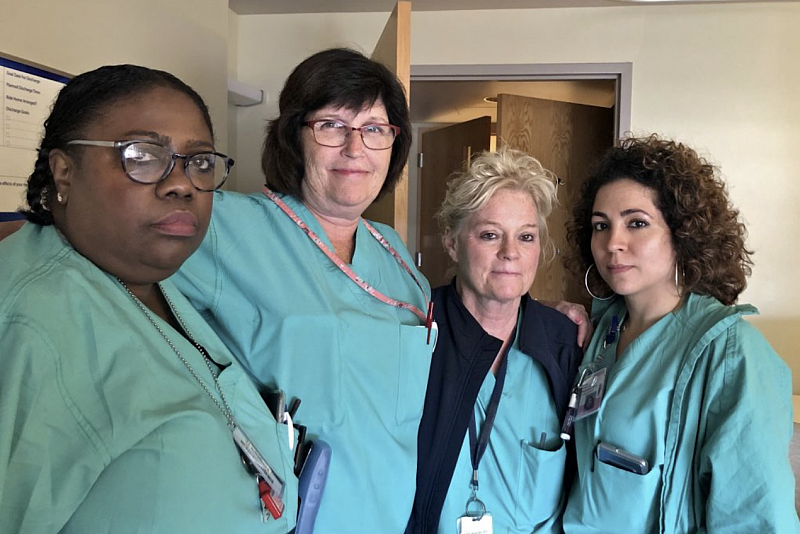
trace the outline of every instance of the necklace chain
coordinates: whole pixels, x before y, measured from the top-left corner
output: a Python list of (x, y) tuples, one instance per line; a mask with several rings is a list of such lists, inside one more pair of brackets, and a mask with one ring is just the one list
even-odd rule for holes
[(229, 428), (233, 429), (236, 425), (230, 408), (218, 380), (214, 369), (210, 361), (210, 357), (207, 352), (192, 335), (175, 308), (171, 300), (159, 283), (158, 286), (176, 320), (187, 335), (189, 340), (201, 354), (206, 365), (209, 370), (216, 389), (220, 396), (221, 402), (216, 398), (206, 384), (157, 323), (151, 313), (138, 297), (136, 297), (122, 280), (117, 277), (118, 281), (145, 315), (149, 321), (156, 329), (190, 373), (227, 419)]

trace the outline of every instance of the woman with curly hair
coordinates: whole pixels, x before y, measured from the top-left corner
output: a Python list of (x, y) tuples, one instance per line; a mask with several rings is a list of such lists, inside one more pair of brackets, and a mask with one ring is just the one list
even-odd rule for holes
[(594, 299), (592, 314), (598, 329), (585, 355), (563, 431), (574, 435), (578, 459), (578, 478), (572, 488), (564, 518), (565, 533), (602, 532), (800, 532), (792, 498), (794, 485), (787, 457), (792, 432), (790, 371), (759, 332), (741, 317), (758, 312), (752, 305), (734, 305), (751, 271), (751, 252), (745, 247), (745, 229), (715, 168), (685, 145), (655, 136), (626, 140), (606, 154), (583, 187), (567, 233), (575, 251), (571, 266), (579, 268)]

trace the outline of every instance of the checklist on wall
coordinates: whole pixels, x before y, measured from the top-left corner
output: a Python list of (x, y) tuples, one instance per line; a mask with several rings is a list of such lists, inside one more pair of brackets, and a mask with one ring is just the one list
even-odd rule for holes
[(12, 59), (0, 55), (0, 97), (2, 101), (2, 113), (0, 117), (0, 213), (16, 211), (23, 206), (26, 183), (36, 161), (36, 151), (42, 136), (44, 122), (58, 93), (68, 80), (66, 76)]

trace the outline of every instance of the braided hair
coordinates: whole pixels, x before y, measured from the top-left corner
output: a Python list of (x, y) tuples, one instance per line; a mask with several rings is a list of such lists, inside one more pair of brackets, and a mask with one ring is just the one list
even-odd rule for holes
[(208, 108), (198, 93), (176, 77), (166, 72), (133, 65), (113, 65), (98, 68), (75, 77), (60, 91), (44, 124), (44, 132), (38, 151), (34, 169), (28, 179), (26, 197), (28, 209), (19, 210), (28, 221), (41, 225), (52, 225), (54, 220), (48, 207), (55, 188), (49, 161), (50, 152), (55, 149), (76, 150), (66, 145), (69, 141), (79, 139), (87, 126), (100, 117), (113, 104), (124, 98), (131, 97), (159, 87), (171, 88), (186, 95), (197, 105), (213, 138), (213, 128)]

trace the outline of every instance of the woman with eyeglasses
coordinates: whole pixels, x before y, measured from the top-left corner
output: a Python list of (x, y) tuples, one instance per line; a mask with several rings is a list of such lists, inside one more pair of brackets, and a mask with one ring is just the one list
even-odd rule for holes
[[(583, 361), (575, 389), (574, 435), (579, 473), (569, 496), (563, 522), (565, 533), (799, 533), (800, 527), (793, 503), (794, 483), (787, 455), (792, 432), (791, 379), (789, 369), (759, 332), (743, 318), (758, 312), (751, 305), (735, 305), (751, 271), (751, 253), (745, 245), (746, 228), (730, 201), (717, 169), (686, 145), (654, 136), (628, 139), (608, 151), (582, 187), (567, 234), (575, 250), (573, 261), (585, 275), (588, 292), (595, 298), (592, 313), (598, 324)], [(573, 432), (572, 420), (567, 418), (565, 432)]]
[(314, 532), (343, 533), (402, 532), (408, 518), (415, 489), (416, 439), (436, 332), (427, 326), (430, 289), (398, 235), (390, 227), (362, 219), (363, 212), (375, 199), (391, 190), (399, 182), (411, 142), (411, 128), (403, 86), (386, 67), (348, 49), (331, 49), (313, 55), (298, 65), (288, 78), (279, 98), (280, 115), (269, 124), (261, 163), (267, 180), (264, 194), (248, 196), (218, 192), (209, 232), (202, 246), (175, 277), (176, 283), (263, 387), (284, 390), (286, 397), (302, 399), (295, 421), (307, 427), (307, 437), (328, 441), (333, 453)]
[[(287, 428), (277, 423), (242, 367), (175, 286), (167, 280), (199, 245), (207, 230), (214, 191), (223, 184), (234, 161), (215, 151), (212, 125), (206, 105), (196, 92), (169, 73), (130, 65), (106, 66), (73, 78), (60, 92), (48, 118), (27, 192), (27, 224), (0, 244), (0, 494), (0, 533), (196, 532), (286, 533), (295, 526), (297, 491)], [(258, 469), (259, 457), (273, 470)]]

